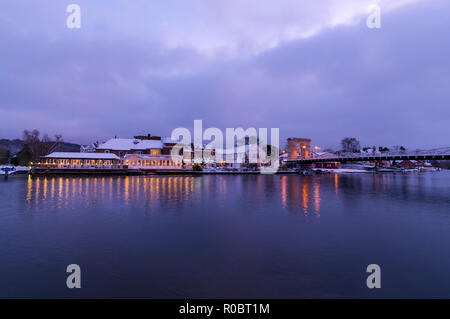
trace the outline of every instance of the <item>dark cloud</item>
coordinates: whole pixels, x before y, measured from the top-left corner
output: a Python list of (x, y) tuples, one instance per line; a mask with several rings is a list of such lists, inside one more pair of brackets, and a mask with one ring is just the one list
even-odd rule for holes
[[(359, 137), (364, 145), (406, 145), (410, 147), (449, 146), (450, 108), (450, 40), (448, 33), (450, 22), (447, 17), (450, 7), (447, 0), (412, 4), (384, 15), (381, 30), (368, 30), (363, 20), (360, 24), (327, 28), (314, 36), (290, 41), (255, 53), (230, 55), (217, 50), (211, 53), (189, 45), (170, 45), (153, 37), (134, 37), (123, 33), (111, 34), (100, 31), (66, 30), (55, 32), (24, 32), (18, 23), (0, 18), (0, 39), (2, 46), (0, 89), (0, 137), (18, 137), (25, 128), (37, 128), (48, 133), (62, 133), (68, 141), (88, 142), (116, 135), (127, 137), (142, 131), (167, 135), (177, 126), (192, 127), (194, 119), (203, 119), (205, 127), (279, 127), (283, 139), (290, 136), (311, 137), (316, 145), (336, 146), (343, 136)], [(51, 30), (52, 22), (41, 27)]]

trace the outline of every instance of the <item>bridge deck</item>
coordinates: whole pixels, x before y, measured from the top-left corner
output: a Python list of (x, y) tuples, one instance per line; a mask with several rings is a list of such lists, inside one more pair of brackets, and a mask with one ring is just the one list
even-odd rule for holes
[(450, 160), (450, 154), (438, 154), (440, 155), (432, 154), (421, 154), (417, 155), (405, 154), (399, 154), (397, 155), (390, 155), (368, 156), (346, 156), (327, 158), (316, 158), (293, 160), (288, 160), (287, 163), (302, 163), (307, 164), (307, 163), (330, 162), (348, 162), (371, 161), (390, 161), (397, 160), (395, 161), (404, 160)]

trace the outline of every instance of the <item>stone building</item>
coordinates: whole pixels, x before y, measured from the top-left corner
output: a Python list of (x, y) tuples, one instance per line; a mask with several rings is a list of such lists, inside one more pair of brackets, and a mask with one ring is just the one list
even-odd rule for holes
[(311, 157), (311, 139), (301, 138), (288, 138), (287, 149), (288, 156), (288, 160), (307, 159)]

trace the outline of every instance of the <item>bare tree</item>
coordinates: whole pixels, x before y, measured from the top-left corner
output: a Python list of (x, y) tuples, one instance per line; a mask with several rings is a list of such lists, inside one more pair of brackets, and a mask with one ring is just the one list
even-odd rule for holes
[(393, 150), (396, 152), (402, 153), (406, 152), (406, 148), (403, 146), (397, 145), (393, 147)]
[(31, 131), (31, 132), (27, 130), (24, 130), (23, 135), (24, 146), (23, 150), (27, 153), (28, 153), (31, 158), (31, 160), (35, 160), (39, 158), (40, 154), (41, 143), (39, 138), (40, 134), (41, 133), (37, 130), (35, 129)]
[(57, 151), (60, 151), (62, 148), (64, 141), (63, 143), (62, 135), (58, 134), (56, 134), (55, 137), (55, 141), (51, 143), (53, 144), (51, 146), (48, 150), (48, 152), (47, 154)]
[(9, 159), (10, 159), (11, 155), (10, 151), (6, 149), (0, 149), (0, 164), (4, 164), (8, 163)]
[(50, 149), (52, 145), (52, 142), (46, 133), (42, 138), (40, 144), (40, 148), (39, 153), (42, 154), (48, 154)]
[(341, 146), (343, 151), (346, 152), (359, 152), (361, 148), (360, 143), (356, 138), (351, 138), (347, 137), (341, 140)]
[(24, 156), (24, 161), (37, 161), (40, 157), (61, 149), (63, 144), (63, 140), (61, 135), (55, 135), (55, 141), (52, 141), (46, 133), (40, 140), (40, 133), (37, 129), (30, 131), (28, 130), (24, 130), (23, 135), (24, 146), (21, 152)]

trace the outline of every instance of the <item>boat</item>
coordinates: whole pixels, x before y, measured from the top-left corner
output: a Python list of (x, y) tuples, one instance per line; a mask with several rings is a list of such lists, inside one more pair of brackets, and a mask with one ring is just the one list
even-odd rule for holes
[(404, 169), (402, 170), (404, 174), (405, 173), (416, 173), (420, 171), (418, 168), (413, 168), (409, 169)]
[(436, 172), (441, 170), (440, 168), (436, 167), (432, 167), (426, 166), (428, 167), (420, 167), (419, 170), (421, 172)]
[(0, 175), (6, 176), (5, 177), (5, 178), (9, 176), (14, 174), (15, 170), (15, 168), (14, 167), (4, 166), (2, 167), (0, 167)]
[(377, 167), (376, 170), (376, 172), (400, 172), (404, 171), (404, 170), (394, 167)]
[(7, 176), (16, 175), (25, 175), (30, 173), (30, 167), (20, 166), (2, 165), (4, 166), (0, 166), (0, 175), (4, 176), (9, 175)]

